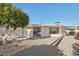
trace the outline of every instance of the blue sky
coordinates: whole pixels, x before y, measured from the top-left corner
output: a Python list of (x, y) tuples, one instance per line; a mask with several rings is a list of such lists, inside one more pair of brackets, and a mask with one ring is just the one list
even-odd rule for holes
[(54, 3), (49, 4), (51, 3), (47, 4), (44, 4), (46, 3), (42, 4), (36, 3), (38, 4), (30, 3), (14, 3), (11, 5), (13, 5), (21, 9), (26, 12), (27, 12), (28, 16), (29, 14), (30, 20), (30, 24), (41, 24), (39, 23), (48, 24), (52, 24), (57, 21), (61, 22), (61, 24), (68, 25), (79, 25), (79, 4), (68, 4), (66, 3), (67, 4), (62, 3), (64, 4), (58, 3), (60, 4), (56, 3), (58, 4)]

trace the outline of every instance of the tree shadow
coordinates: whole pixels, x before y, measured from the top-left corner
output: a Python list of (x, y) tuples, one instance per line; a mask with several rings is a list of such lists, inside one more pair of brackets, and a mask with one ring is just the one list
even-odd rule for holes
[(75, 43), (72, 45), (73, 51), (72, 49), (72, 54), (75, 56), (79, 56), (79, 43)]
[(63, 52), (62, 50), (58, 49), (58, 46), (61, 41), (63, 38), (62, 36), (61, 38), (59, 38), (51, 44), (49, 45), (35, 45), (31, 47), (18, 52), (19, 53), (17, 53), (13, 56), (58, 56), (58, 55), (62, 56), (63, 55), (62, 51)]

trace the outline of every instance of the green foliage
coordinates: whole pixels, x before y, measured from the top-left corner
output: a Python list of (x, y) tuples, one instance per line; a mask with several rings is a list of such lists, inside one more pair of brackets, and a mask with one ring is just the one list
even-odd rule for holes
[(28, 17), (27, 13), (24, 12), (20, 9), (15, 7), (10, 4), (6, 3), (0, 3), (0, 25), (4, 25), (7, 29), (12, 28), (14, 28), (14, 30), (18, 27), (22, 27), (23, 29), (26, 25), (27, 27), (27, 25), (29, 22), (29, 15)]

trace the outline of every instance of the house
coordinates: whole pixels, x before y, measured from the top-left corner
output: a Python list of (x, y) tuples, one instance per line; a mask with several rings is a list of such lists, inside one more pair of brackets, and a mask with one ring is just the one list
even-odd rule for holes
[(31, 24), (24, 28), (23, 31), (23, 36), (22, 33), (22, 28), (18, 28), (14, 31), (12, 35), (19, 36), (17, 37), (21, 37), (24, 36), (22, 37), (33, 38), (42, 38), (49, 37), (53, 35), (57, 35), (55, 34), (59, 35), (64, 33), (64, 29), (62, 25), (58, 22), (56, 22), (56, 23), (52, 25), (42, 24)]
[[(60, 35), (65, 33), (65, 29), (63, 25), (62, 26), (59, 22), (55, 22), (53, 25), (41, 24), (30, 24), (26, 27), (23, 29), (19, 27), (14, 31), (12, 33), (10, 36), (20, 37), (21, 39), (21, 37), (26, 38), (43, 38), (47, 37)], [(3, 34), (5, 31), (6, 33), (6, 31), (5, 27), (4, 30), (2, 26), (0, 29), (0, 33), (1, 35), (3, 31)], [(11, 29), (12, 29), (12, 28), (11, 27)], [(1, 31), (1, 29), (2, 29), (2, 30)], [(22, 30), (23, 30), (23, 31), (22, 32)]]
[(74, 25), (66, 25), (68, 26), (64, 26), (65, 31), (67, 35), (74, 35), (79, 32), (79, 26), (77, 25), (72, 26)]

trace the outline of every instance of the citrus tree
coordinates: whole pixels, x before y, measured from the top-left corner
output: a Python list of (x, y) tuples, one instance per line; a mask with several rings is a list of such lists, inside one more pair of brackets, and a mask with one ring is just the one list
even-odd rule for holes
[(24, 28), (26, 25), (27, 27), (27, 25), (29, 22), (29, 15), (28, 17), (27, 13), (24, 12), (20, 9), (15, 7), (10, 4), (6, 3), (1, 3), (0, 6), (0, 25), (3, 26), (8, 30), (10, 29), (8, 28), (13, 28), (13, 29), (10, 33), (3, 37), (6, 37), (4, 38), (5, 40), (7, 36), (11, 34), (15, 29), (16, 31), (17, 26), (18, 27)]

